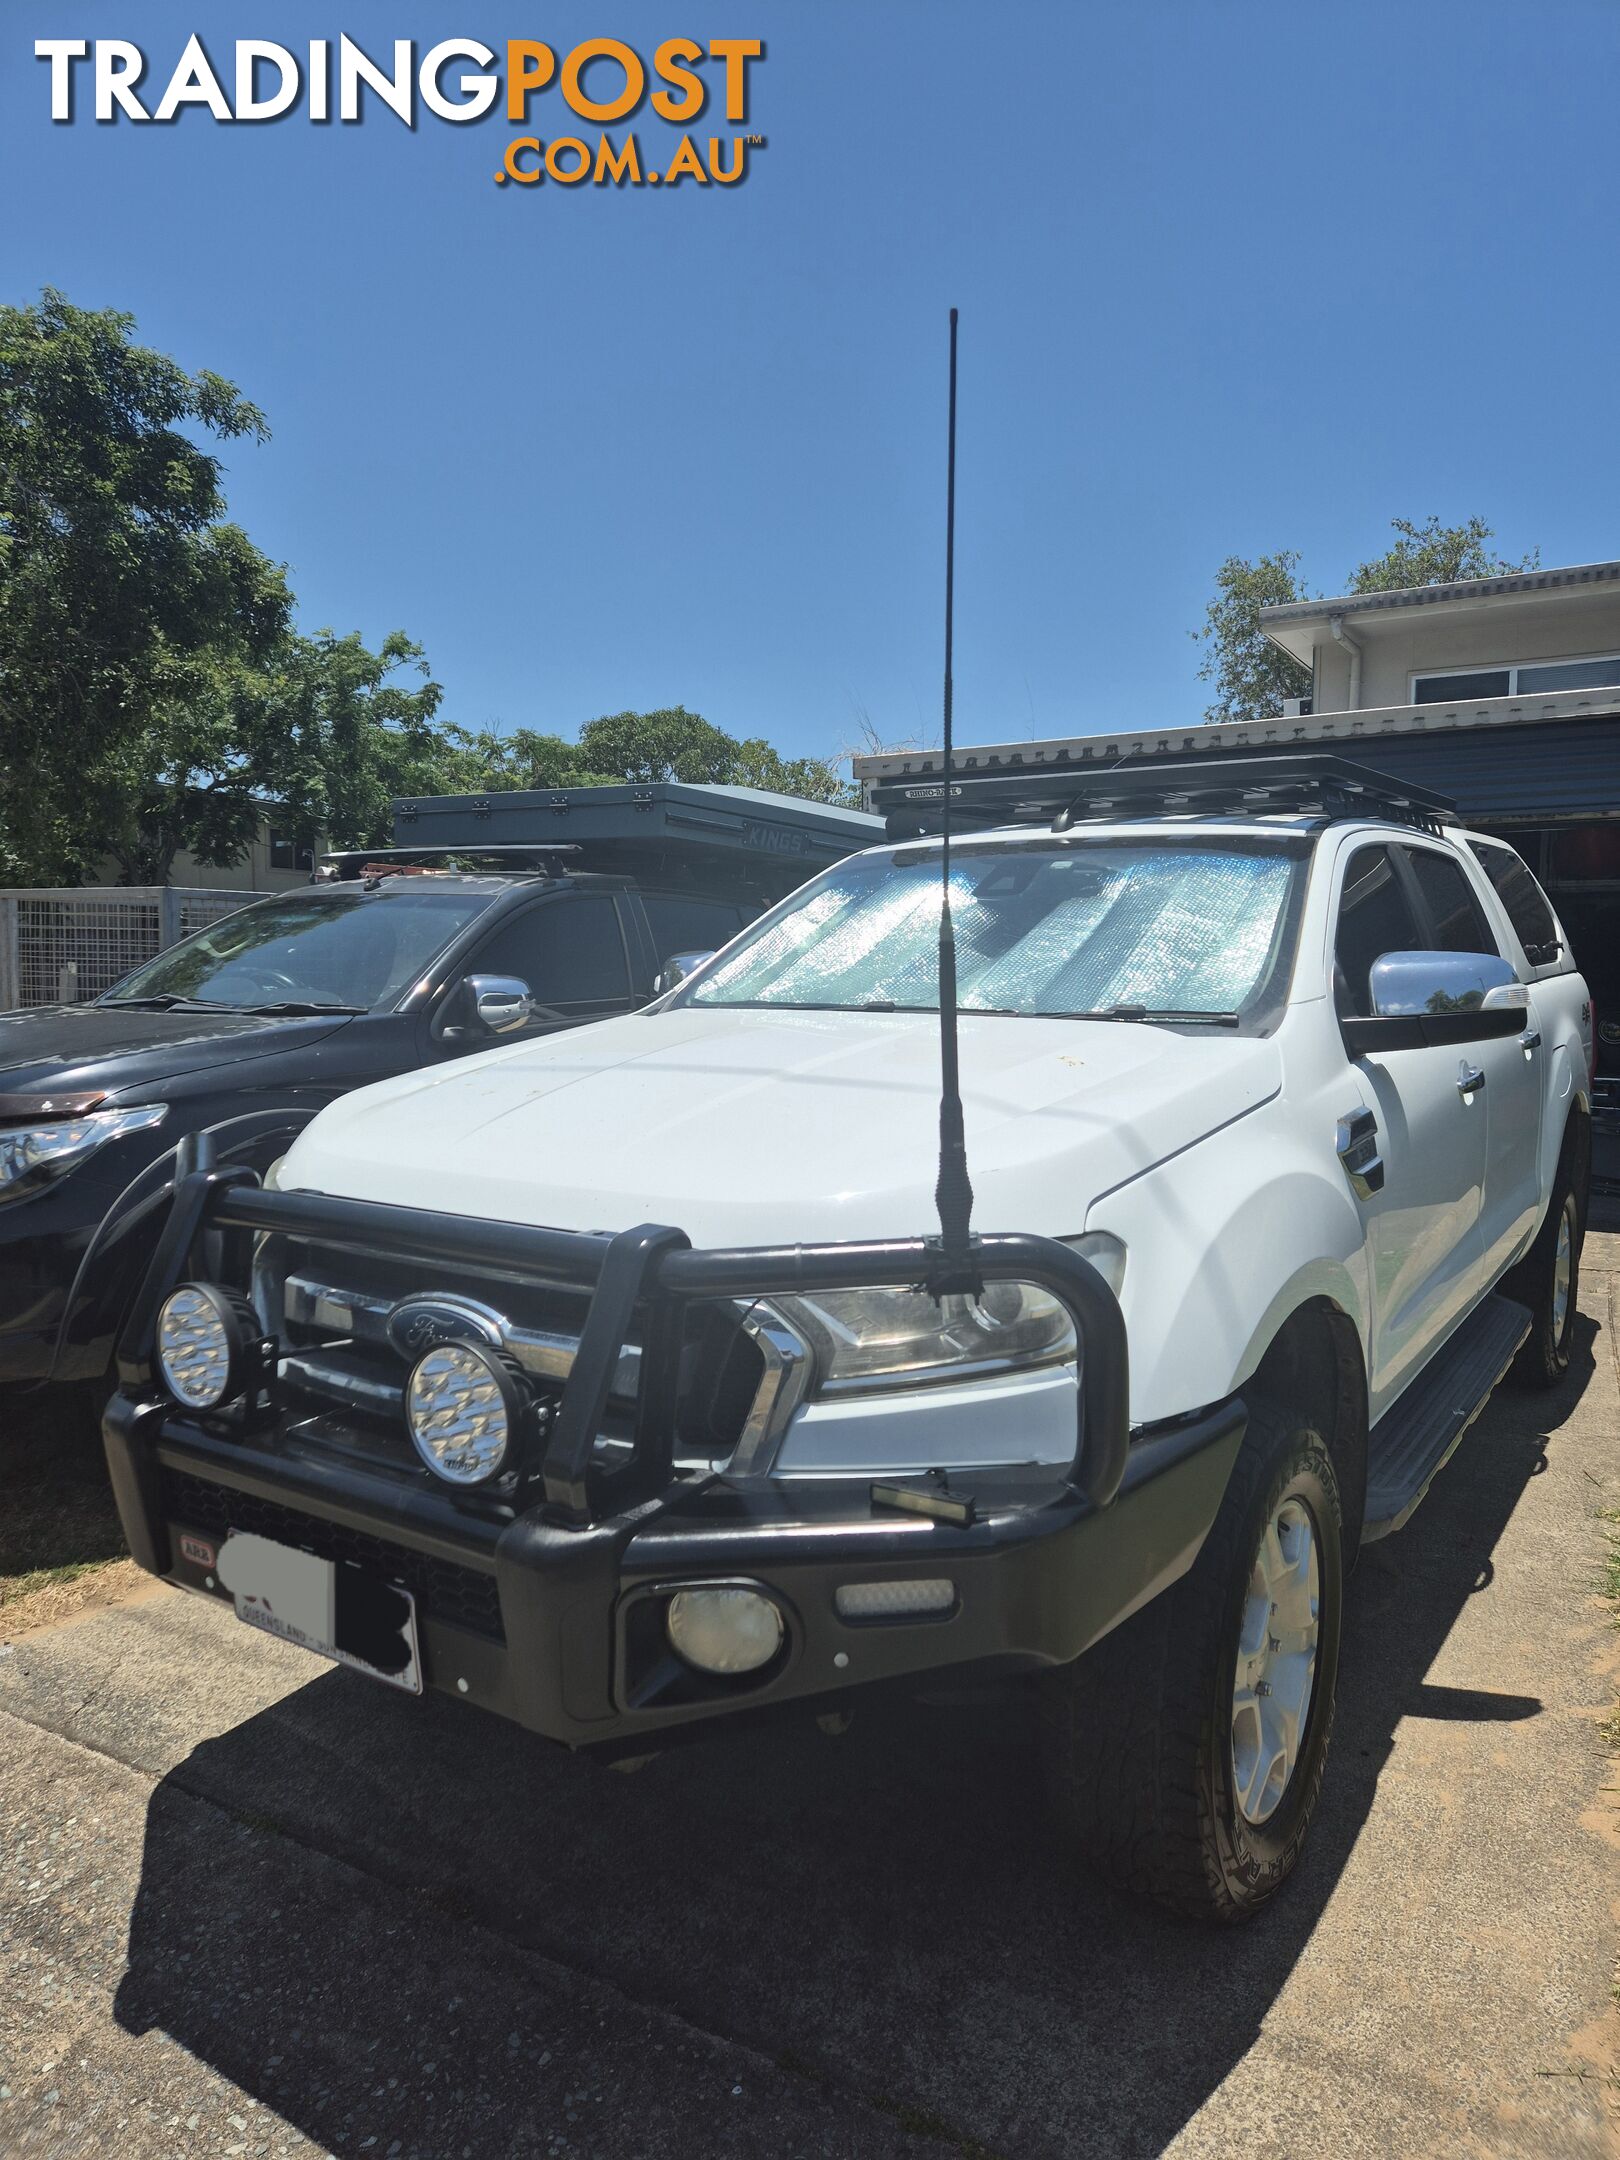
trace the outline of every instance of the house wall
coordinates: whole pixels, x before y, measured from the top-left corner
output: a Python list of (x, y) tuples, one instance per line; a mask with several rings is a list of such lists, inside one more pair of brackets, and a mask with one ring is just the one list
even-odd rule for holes
[[(1609, 587), (1567, 596), (1533, 596), (1510, 605), (1453, 611), (1416, 607), (1391, 610), (1386, 617), (1347, 615), (1344, 628), (1363, 645), (1360, 709), (1400, 706), (1410, 702), (1410, 675), (1414, 671), (1450, 671), (1542, 659), (1564, 659), (1620, 651), (1620, 594)], [(1349, 703), (1349, 657), (1324, 627), (1316, 643), (1314, 707), (1318, 713), (1347, 710)]]
[[(171, 886), (190, 889), (239, 890), (248, 893), (268, 893), (308, 886), (310, 869), (276, 869), (271, 864), (270, 829), (268, 821), (260, 826), (259, 832), (237, 865), (227, 868), (200, 863), (186, 850), (177, 855), (167, 880)], [(107, 886), (119, 883), (119, 868), (110, 858), (99, 865), (90, 883)], [(325, 841), (319, 838), (315, 850), (317, 859)]]

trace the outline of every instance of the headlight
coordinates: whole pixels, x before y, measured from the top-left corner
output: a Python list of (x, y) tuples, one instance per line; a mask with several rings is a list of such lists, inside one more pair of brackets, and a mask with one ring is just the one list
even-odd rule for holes
[(427, 1350), (412, 1369), (406, 1389), (405, 1414), (410, 1436), (423, 1462), (434, 1474), (459, 1487), (477, 1485), (497, 1475), (506, 1462), (526, 1404), (517, 1377), (497, 1353), (471, 1344), (451, 1342)]
[(821, 1392), (845, 1392), (935, 1380), (954, 1380), (1007, 1369), (1065, 1361), (1075, 1355), (1075, 1332), (1066, 1306), (1032, 1283), (987, 1282), (979, 1299), (954, 1295), (937, 1300), (921, 1290), (874, 1288), (773, 1299), (789, 1323), (808, 1338), (814, 1350)]
[(212, 1409), (241, 1393), (246, 1383), (246, 1350), (257, 1337), (257, 1322), (249, 1306), (214, 1285), (189, 1283), (178, 1287), (160, 1307), (157, 1330), (157, 1362), (162, 1379), (172, 1395), (188, 1409)]
[(126, 1133), (154, 1128), (162, 1123), (168, 1111), (165, 1104), (117, 1107), (0, 1130), (0, 1200), (33, 1190), (72, 1169), (106, 1143)]
[[(837, 1394), (936, 1381), (951, 1381), (1064, 1362), (1076, 1356), (1075, 1333), (1068, 1309), (1054, 1296), (1031, 1283), (987, 1282), (979, 1299), (953, 1295), (938, 1301), (921, 1290), (879, 1288), (777, 1297), (770, 1301), (790, 1326), (807, 1338), (816, 1357), (817, 1392)], [(1118, 1296), (1124, 1279), (1126, 1248), (1113, 1234), (1097, 1231), (1061, 1241), (1090, 1262)]]

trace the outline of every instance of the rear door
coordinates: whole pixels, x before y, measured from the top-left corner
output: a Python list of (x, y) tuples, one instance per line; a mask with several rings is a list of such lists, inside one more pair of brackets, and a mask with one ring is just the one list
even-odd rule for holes
[[(1484, 1283), (1480, 1215), (1487, 1146), (1483, 1093), (1465, 1095), (1459, 1088), (1459, 1051), (1423, 1046), (1359, 1055), (1352, 1060), (1366, 1107), (1375, 1117), (1384, 1184), (1362, 1198), (1371, 1300), (1371, 1411), (1375, 1418), (1413, 1376), (1474, 1301)], [(1389, 951), (1424, 949), (1428, 941), (1412, 874), (1392, 843), (1355, 842), (1341, 862), (1334, 942), (1336, 1001), (1341, 1018), (1371, 1015), (1369, 976), (1373, 962)]]
[[(1483, 1283), (1493, 1283), (1518, 1255), (1534, 1231), (1540, 1212), (1540, 1150), (1543, 1056), (1532, 985), (1525, 1025), (1511, 1034), (1463, 1044), (1455, 1052), (1460, 1069), (1480, 1075), (1487, 1148), (1481, 1205)], [(1509, 958), (1517, 973), (1519, 956), (1505, 954), (1464, 866), (1444, 847), (1409, 843), (1403, 849), (1412, 870), (1427, 923), (1427, 943), (1435, 950), (1489, 953)]]

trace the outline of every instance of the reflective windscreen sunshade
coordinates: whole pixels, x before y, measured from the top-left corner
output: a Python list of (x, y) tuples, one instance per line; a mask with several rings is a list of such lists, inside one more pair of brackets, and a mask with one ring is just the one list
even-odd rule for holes
[[(962, 849), (953, 858), (951, 889), (961, 1010), (1059, 1016), (1131, 1005), (1198, 1012), (1238, 1011), (1263, 983), (1277, 946), (1299, 859), (1281, 849), (1223, 847), (1219, 842), (1118, 842)], [(691, 1002), (878, 1009), (935, 1008), (938, 1002), (939, 858), (933, 850), (902, 849), (892, 856), (857, 858), (830, 871), (694, 986)]]

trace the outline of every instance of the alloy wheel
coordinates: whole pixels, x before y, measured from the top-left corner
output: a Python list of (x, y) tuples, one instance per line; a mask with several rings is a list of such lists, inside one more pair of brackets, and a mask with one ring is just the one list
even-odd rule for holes
[(1231, 1709), (1231, 1749), (1234, 1793), (1240, 1814), (1253, 1826), (1265, 1823), (1281, 1804), (1299, 1758), (1314, 1684), (1320, 1625), (1320, 1567), (1315, 1530), (1309, 1508), (1298, 1498), (1284, 1498), (1268, 1521), (1254, 1560), (1241, 1618)]

